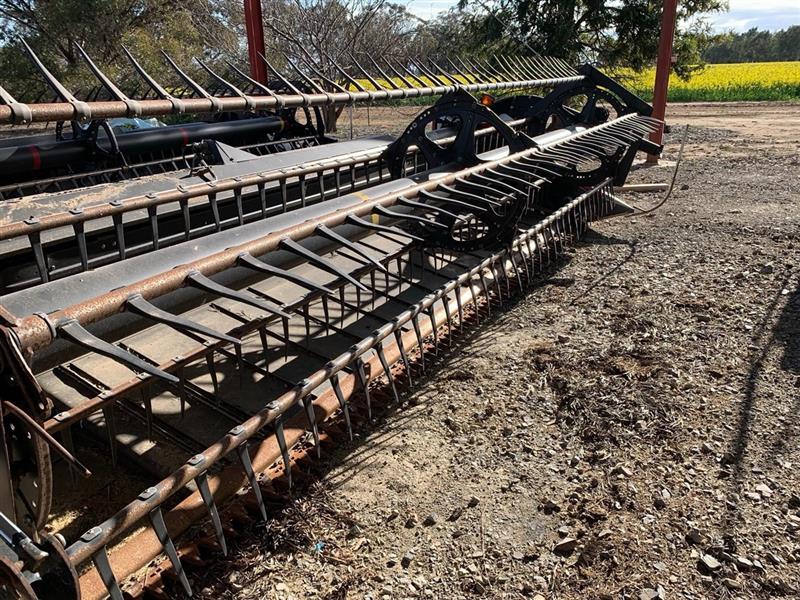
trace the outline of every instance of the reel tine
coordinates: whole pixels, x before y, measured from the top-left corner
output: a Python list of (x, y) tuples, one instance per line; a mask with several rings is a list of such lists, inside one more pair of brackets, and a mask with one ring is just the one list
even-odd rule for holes
[(166, 324), (179, 331), (186, 333), (196, 333), (204, 335), (211, 338), (230, 343), (237, 347), (241, 347), (241, 340), (185, 318), (172, 314), (157, 307), (146, 300), (140, 294), (136, 294), (128, 298), (125, 305), (127, 310), (145, 317), (154, 321)]
[(349, 409), (349, 405), (344, 396), (340, 385), (338, 373), (334, 373), (329, 380), (343, 414), (348, 433), (349, 440), (353, 441), (353, 432)]
[(319, 432), (313, 401), (310, 395), (306, 395), (303, 399), (304, 408), (306, 412), (306, 417), (309, 423), (314, 441), (317, 458), (321, 458), (321, 448)]
[(87, 349), (116, 361), (135, 371), (143, 372), (171, 384), (179, 384), (179, 378), (153, 366), (139, 357), (95, 336), (81, 326), (77, 320), (70, 320), (55, 327), (59, 336)]
[(186, 281), (192, 286), (207, 292), (211, 293), (252, 306), (282, 319), (287, 320), (291, 318), (291, 315), (283, 311), (278, 306), (260, 299), (252, 295), (232, 289), (217, 283), (212, 280), (198, 271), (193, 271), (187, 276)]
[(399, 395), (396, 388), (393, 373), (392, 375), (391, 369), (385, 355), (382, 344), (380, 342), (376, 345), (375, 349), (382, 367), (389, 381), (395, 401), (399, 403)]
[(179, 76), (196, 94), (205, 99), (210, 101), (214, 112), (222, 112), (222, 105), (219, 99), (212, 95), (195, 81), (177, 65), (177, 64), (162, 48), (161, 53), (170, 66)]
[(346, 217), (346, 222), (363, 228), (386, 233), (399, 235), (408, 238), (412, 241), (421, 243), (425, 240), (398, 227), (382, 225), (365, 220), (352, 214), (351, 214)]
[(287, 478), (289, 490), (292, 490), (292, 480), (291, 461), (288, 447), (285, 436), (283, 420), (283, 416), (279, 415), (274, 422), (274, 429), (284, 465), (284, 472)]
[(195, 478), (195, 482), (202, 499), (210, 516), (215, 533), (223, 555), (227, 557), (228, 550), (218, 510), (215, 503), (208, 481), (207, 473), (204, 471)]
[(449, 230), (448, 226), (439, 222), (412, 214), (396, 212), (379, 205), (374, 208), (373, 211), (378, 214), (391, 218), (409, 220), (419, 222), (425, 225), (440, 229)]
[(75, 42), (75, 45), (84, 60), (87, 64), (94, 75), (111, 94), (115, 99), (124, 103), (128, 110), (127, 117), (135, 117), (141, 115), (141, 105), (137, 102), (129, 98), (100, 70), (92, 60), (81, 45)]
[(237, 451), (241, 464), (250, 484), (257, 502), (262, 521), (267, 521), (267, 515), (266, 508), (260, 486), (252, 464), (247, 442), (245, 441), (237, 447)]
[(32, 63), (39, 72), (44, 78), (50, 87), (62, 101), (71, 104), (77, 118), (77, 120), (84, 122), (91, 119), (91, 110), (90, 105), (77, 99), (46, 67), (24, 39), (19, 39), (27, 53)]
[[(107, 547), (104, 544), (99, 551), (92, 555), (92, 560), (108, 593), (111, 600), (123, 600), (124, 597), (111, 567), (107, 551)], [(94, 530), (90, 530), (90, 533)]]
[(394, 337), (400, 353), (402, 361), (406, 371), (409, 385), (413, 390), (414, 385), (413, 380), (411, 369), (411, 365), (402, 341), (402, 332), (397, 328), (394, 332)]
[(284, 279), (312, 291), (316, 291), (326, 295), (331, 295), (335, 292), (329, 289), (293, 272), (274, 266), (259, 260), (247, 253), (241, 253), (236, 262), (241, 265), (266, 274)]
[(386, 89), (375, 80), (360, 64), (355, 58), (352, 53), (348, 52), (348, 55), (355, 66), (368, 81), (375, 87), (376, 91), (386, 91)]
[(174, 544), (169, 535), (160, 504), (150, 511), (149, 516), (152, 527), (164, 551), (167, 555), (178, 578), (185, 592), (188, 596), (192, 596), (192, 590), (180, 559)]
[(231, 91), (234, 94), (244, 100), (249, 111), (253, 111), (255, 104), (253, 100), (240, 89), (232, 83), (224, 78), (209, 67), (205, 62), (194, 56), (194, 60), (215, 80), (224, 87)]
[(372, 422), (372, 413), (371, 400), (369, 390), (369, 383), (364, 368), (364, 361), (359, 357), (355, 360), (356, 368), (356, 374), (365, 396), (368, 414), (368, 419)]
[[(318, 225), (315, 229), (316, 234), (329, 240), (337, 243), (347, 248), (363, 258), (380, 270), (385, 271), (387, 270), (384, 265), (369, 255), (349, 240), (338, 234), (326, 226), (324, 225)], [(363, 285), (358, 288), (360, 289), (364, 289)], [(369, 291), (365, 289), (364, 291)]]
[(363, 284), (349, 274), (342, 270), (332, 263), (322, 258), (289, 238), (285, 238), (280, 241), (279, 246), (283, 249), (305, 258), (312, 264), (347, 281), (357, 287), (359, 287), (364, 291), (370, 291)]
[(286, 61), (290, 66), (301, 78), (304, 81), (316, 92), (328, 96), (327, 92), (321, 87), (310, 77), (306, 73), (300, 69), (294, 61), (284, 52), (283, 55)]

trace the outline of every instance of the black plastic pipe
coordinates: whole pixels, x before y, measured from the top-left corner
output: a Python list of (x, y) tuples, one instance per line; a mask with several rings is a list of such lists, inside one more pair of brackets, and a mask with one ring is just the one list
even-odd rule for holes
[[(138, 155), (164, 150), (179, 152), (184, 146), (206, 139), (211, 139), (232, 145), (239, 146), (266, 141), (265, 135), (281, 132), (287, 123), (283, 118), (275, 116), (211, 123), (202, 122), (140, 130), (115, 134), (120, 156), (129, 162)], [(101, 129), (100, 138), (97, 143), (87, 139), (71, 139), (42, 142), (42, 136), (36, 136), (34, 143), (26, 143), (26, 139), (7, 140), (0, 148), (0, 178), (9, 177), (16, 181), (24, 180), (34, 173), (71, 166), (76, 173), (85, 169), (85, 163), (95, 160), (114, 157), (103, 154), (110, 151), (112, 145)]]

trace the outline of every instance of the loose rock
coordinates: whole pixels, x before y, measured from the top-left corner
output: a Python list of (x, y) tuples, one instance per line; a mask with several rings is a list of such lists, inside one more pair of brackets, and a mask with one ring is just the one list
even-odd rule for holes
[(738, 590), (742, 588), (741, 582), (731, 578), (723, 578), (721, 581), (722, 584), (729, 589)]
[(722, 568), (722, 565), (716, 558), (709, 554), (702, 554), (700, 558), (699, 565), (700, 569), (711, 573), (715, 572)]
[(700, 544), (702, 541), (702, 535), (700, 531), (695, 528), (691, 528), (685, 537), (686, 541), (691, 544)]
[(555, 546), (553, 550), (556, 554), (564, 556), (568, 556), (577, 548), (578, 544), (578, 540), (570, 537), (566, 537), (558, 542)]
[(462, 515), (464, 511), (464, 507), (456, 507), (452, 512), (448, 518), (448, 522), (449, 521), (453, 522), (459, 519)]
[(439, 521), (439, 516), (435, 513), (430, 513), (424, 520), (422, 524), (427, 527), (432, 526), (438, 523)]

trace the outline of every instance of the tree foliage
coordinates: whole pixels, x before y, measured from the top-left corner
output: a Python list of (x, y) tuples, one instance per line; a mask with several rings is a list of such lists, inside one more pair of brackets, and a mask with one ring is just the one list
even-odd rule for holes
[(174, 80), (159, 51), (163, 49), (190, 71), (192, 57), (214, 58), (218, 52), (234, 54), (240, 51), (240, 40), (242, 27), (241, 2), (232, 0), (0, 0), (0, 70), (3, 74), (2, 82), (20, 97), (28, 97), (44, 90), (41, 78), (28, 60), (19, 40), (24, 38), (54, 75), (72, 91), (85, 90), (97, 85), (78, 53), (77, 45), (81, 45), (106, 74), (124, 83), (132, 74), (121, 48), (125, 44), (152, 75), (166, 81)]
[(776, 61), (800, 61), (800, 25), (795, 25), (783, 30), (772, 32), (753, 28), (743, 33), (728, 33), (715, 37), (703, 54), (703, 58), (711, 63), (771, 62)]
[[(402, 5), (389, 3), (384, 0), (272, 0), (264, 4), (264, 20), (267, 50), (272, 63), (288, 73), (296, 73), (292, 64), (304, 69), (309, 63), (327, 79), (347, 88), (349, 84), (342, 74), (343, 69), (359, 80), (361, 68), (371, 73), (377, 73), (373, 60), (383, 58), (401, 62), (423, 55), (430, 41), (421, 22)], [(336, 118), (343, 108), (328, 107), (326, 121), (331, 130), (335, 131)], [(322, 80), (321, 86), (328, 91), (336, 91), (334, 86)], [(378, 65), (385, 70), (385, 63)]]
[[(542, 54), (560, 57), (570, 62), (590, 62), (611, 70), (622, 67), (640, 70), (652, 64), (656, 58), (661, 21), (661, 2), (653, 0), (622, 0), (613, 3), (600, 0), (500, 0), (490, 7), (482, 0), (461, 0), (459, 7), (465, 11), (460, 14), (454, 12), (441, 18), (446, 21), (460, 20), (469, 34), (470, 48), (489, 54), (496, 52), (518, 52), (528, 47)], [(678, 24), (675, 41), (673, 68), (678, 75), (687, 76), (701, 63), (701, 53), (709, 39), (709, 27), (702, 15), (727, 9), (727, 0), (688, 0), (679, 3)]]
[(273, 34), (266, 37), (267, 48), (277, 64), (285, 64), (288, 58), (297, 64), (310, 61), (326, 76), (333, 80), (341, 80), (341, 72), (336, 65), (349, 70), (358, 65), (371, 66), (370, 58), (384, 57), (396, 60), (404, 60), (419, 53), (417, 41), (421, 22), (401, 5), (388, 3), (384, 0), (273, 0), (264, 4), (264, 24), (267, 31)]

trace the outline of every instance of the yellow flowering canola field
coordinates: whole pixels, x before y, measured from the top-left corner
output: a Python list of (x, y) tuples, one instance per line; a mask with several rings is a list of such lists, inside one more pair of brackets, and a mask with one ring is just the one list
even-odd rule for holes
[[(784, 62), (722, 64), (711, 64), (694, 74), (688, 81), (684, 81), (674, 74), (670, 76), (669, 101), (673, 102), (688, 101), (739, 101), (800, 100), (800, 61)], [(656, 69), (652, 68), (639, 73), (625, 71), (608, 74), (646, 100), (652, 100), (652, 90)], [(431, 102), (430, 98), (406, 99), (402, 104), (415, 104), (426, 105)], [(365, 78), (358, 81), (366, 90), (378, 89)], [(419, 76), (426, 85), (433, 86), (438, 85), (425, 76)], [(378, 84), (386, 88), (392, 87), (386, 80), (378, 79)], [(402, 86), (406, 84), (395, 78), (395, 84)]]
[[(800, 100), (800, 61), (784, 62), (723, 64), (711, 64), (685, 81), (673, 74), (670, 78), (669, 101), (748, 101), (771, 100)], [(655, 72), (653, 68), (638, 74), (632, 74), (629, 85), (640, 95), (647, 99), (651, 98)]]

